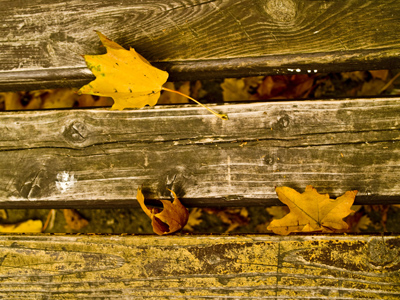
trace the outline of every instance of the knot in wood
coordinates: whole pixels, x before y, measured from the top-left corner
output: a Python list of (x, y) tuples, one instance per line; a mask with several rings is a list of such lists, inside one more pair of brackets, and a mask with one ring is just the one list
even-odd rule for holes
[(68, 126), (64, 132), (64, 136), (69, 140), (73, 142), (82, 142), (86, 140), (88, 134), (86, 125), (84, 123), (77, 121), (75, 121)]
[(276, 123), (273, 125), (274, 129), (281, 130), (288, 128), (290, 124), (290, 118), (286, 113), (284, 116), (280, 117)]
[(268, 0), (265, 5), (264, 8), (267, 13), (276, 21), (281, 22), (290, 22), (294, 20), (296, 16), (297, 12), (297, 8), (296, 3), (292, 0)]
[(269, 165), (273, 165), (274, 163), (274, 159), (270, 156), (266, 155), (264, 159), (265, 164)]
[(381, 269), (391, 267), (396, 264), (398, 264), (400, 260), (399, 255), (399, 251), (396, 249), (390, 249), (385, 241), (381, 239), (373, 239), (368, 245), (369, 259), (369, 263), (376, 269)]

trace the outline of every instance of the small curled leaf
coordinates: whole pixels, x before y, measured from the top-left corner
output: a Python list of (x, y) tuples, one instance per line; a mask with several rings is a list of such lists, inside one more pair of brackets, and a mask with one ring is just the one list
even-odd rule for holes
[(173, 195), (175, 197), (173, 202), (166, 200), (160, 200), (163, 205), (163, 209), (160, 213), (158, 209), (149, 209), (145, 204), (145, 199), (140, 187), (138, 188), (137, 195), (137, 199), (142, 209), (149, 217), (152, 221), (153, 230), (156, 234), (161, 235), (169, 234), (177, 231), (181, 229), (185, 226), (188, 221), (189, 213), (185, 206), (183, 206), (173, 191), (169, 190)]

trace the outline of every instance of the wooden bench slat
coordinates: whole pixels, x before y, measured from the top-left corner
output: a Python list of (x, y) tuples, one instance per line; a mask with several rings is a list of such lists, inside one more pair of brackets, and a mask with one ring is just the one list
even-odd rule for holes
[(233, 0), (135, 1), (63, 1), (59, 0), (23, 1), (0, 0), (0, 17), (4, 26), (0, 27), (0, 90), (33, 89), (66, 86), (79, 86), (93, 79), (91, 75), (82, 71), (86, 66), (80, 54), (102, 54), (97, 35), (92, 30), (99, 30), (125, 47), (131, 46), (157, 66), (171, 72), (171, 80), (178, 80), (270, 74), (318, 72), (394, 68), (400, 68), (400, 24), (397, 19), (400, 14), (400, 3), (396, 1), (351, 0), (344, 2), (340, 0), (325, 1), (321, 0), (292, 0), (274, 1)]
[(320, 192), (338, 196), (349, 190), (360, 190), (355, 202), (362, 204), (399, 203), (400, 185), (400, 126), (399, 122), (400, 98), (359, 99), (254, 103), (214, 106), (214, 109), (229, 114), (230, 120), (222, 121), (199, 106), (159, 106), (137, 110), (111, 111), (107, 109), (24, 111), (0, 112), (0, 207), (42, 206), (46, 207), (77, 206), (137, 206), (136, 189), (142, 185), (149, 199), (170, 198), (167, 188), (173, 189), (187, 206), (236, 206), (279, 204), (273, 187), (283, 185), (302, 190), (310, 183)]
[(400, 236), (379, 237), (371, 236), (298, 236), (287, 237), (256, 235), (234, 236), (171, 236), (165, 237), (143, 236), (129, 236), (1, 235), (0, 240), (0, 295), (3, 299), (28, 298), (74, 299), (79, 298), (114, 298), (123, 299), (150, 298), (154, 299), (177, 298), (203, 299), (207, 298), (246, 299), (398, 299), (400, 295), (400, 257)]

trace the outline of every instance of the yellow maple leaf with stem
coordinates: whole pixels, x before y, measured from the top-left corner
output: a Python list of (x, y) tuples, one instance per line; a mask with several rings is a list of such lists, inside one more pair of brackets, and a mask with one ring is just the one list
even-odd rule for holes
[(109, 39), (100, 32), (96, 31), (102, 43), (108, 52), (102, 55), (83, 55), (88, 67), (97, 78), (81, 88), (78, 92), (80, 94), (87, 94), (110, 97), (114, 98), (114, 104), (111, 109), (122, 110), (125, 108), (141, 108), (147, 105), (154, 106), (157, 102), (160, 96), (161, 90), (167, 91), (179, 94), (193, 101), (202, 106), (221, 119), (228, 120), (227, 114), (220, 114), (207, 107), (193, 98), (177, 91), (171, 90), (162, 86), (166, 82), (169, 75), (166, 71), (160, 70), (154, 67), (142, 56), (132, 48), (127, 50), (118, 44)]
[(313, 232), (317, 231), (326, 232), (331, 232), (337, 230), (344, 230), (348, 228), (348, 224), (342, 220), (352, 212), (351, 207), (354, 201), (357, 191), (348, 191), (343, 195), (335, 199), (330, 199), (328, 194), (323, 195), (318, 193), (310, 184), (305, 188), (305, 192), (301, 194), (294, 190), (288, 187), (277, 187), (276, 190), (279, 200), (289, 207), (290, 213), (278, 220), (273, 220), (267, 228), (277, 234), (286, 235), (292, 232)]

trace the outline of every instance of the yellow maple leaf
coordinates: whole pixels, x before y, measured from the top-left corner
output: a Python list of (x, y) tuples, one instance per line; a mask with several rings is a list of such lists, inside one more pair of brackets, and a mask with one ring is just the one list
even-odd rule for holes
[(166, 81), (168, 77), (168, 73), (154, 67), (144, 58), (132, 48), (127, 50), (118, 44), (110, 40), (100, 32), (97, 32), (103, 45), (107, 49), (107, 53), (103, 55), (85, 55), (84, 58), (88, 67), (96, 77), (96, 79), (83, 87), (78, 91), (80, 93), (111, 97), (115, 100), (112, 108), (121, 110), (125, 108), (140, 108), (146, 105), (154, 106), (157, 102), (163, 85)]
[(198, 208), (193, 208), (190, 212), (189, 214), (188, 221), (184, 228), (184, 230), (190, 231), (194, 231), (194, 227), (202, 223), (203, 220), (201, 219), (202, 215), (202, 209)]
[(224, 120), (228, 119), (227, 115), (217, 113), (195, 99), (178, 91), (171, 90), (163, 86), (169, 76), (167, 72), (154, 67), (142, 56), (132, 48), (127, 50), (118, 44), (109, 39), (100, 32), (96, 31), (102, 43), (108, 52), (103, 55), (83, 55), (88, 67), (97, 78), (77, 91), (80, 94), (87, 94), (110, 97), (114, 99), (114, 104), (111, 109), (123, 110), (125, 108), (141, 108), (147, 105), (154, 106), (157, 102), (160, 96), (161, 90), (172, 92), (185, 97), (204, 107), (212, 113)]
[(42, 221), (40, 220), (28, 220), (26, 221), (21, 223), (13, 224), (1, 224), (0, 227), (0, 232), (3, 233), (38, 233), (42, 232)]
[(153, 230), (156, 234), (161, 235), (172, 233), (177, 231), (183, 228), (187, 224), (189, 216), (189, 212), (181, 203), (173, 191), (169, 190), (174, 196), (174, 200), (172, 203), (167, 200), (160, 200), (163, 205), (163, 209), (160, 213), (158, 208), (148, 209), (145, 204), (145, 199), (140, 187), (138, 188), (137, 195), (137, 199), (141, 207), (145, 213), (149, 216), (152, 221)]
[(372, 220), (367, 216), (369, 215), (363, 215), (359, 220), (357, 224), (354, 226), (353, 231), (354, 232), (358, 232), (356, 233), (363, 231), (361, 230), (366, 230), (369, 226), (373, 226)]
[(335, 230), (341, 230), (349, 228), (347, 223), (343, 221), (343, 218), (349, 215), (352, 211), (350, 208), (354, 201), (357, 191), (348, 191), (343, 195), (335, 199), (330, 199), (328, 194), (322, 195), (317, 192), (310, 184), (305, 188), (305, 192), (301, 194), (294, 190), (288, 187), (277, 187), (276, 191), (280, 201), (287, 205), (291, 212), (279, 220), (273, 220), (267, 228), (277, 234), (286, 235), (292, 232), (312, 232), (316, 231), (327, 232), (331, 232)]

